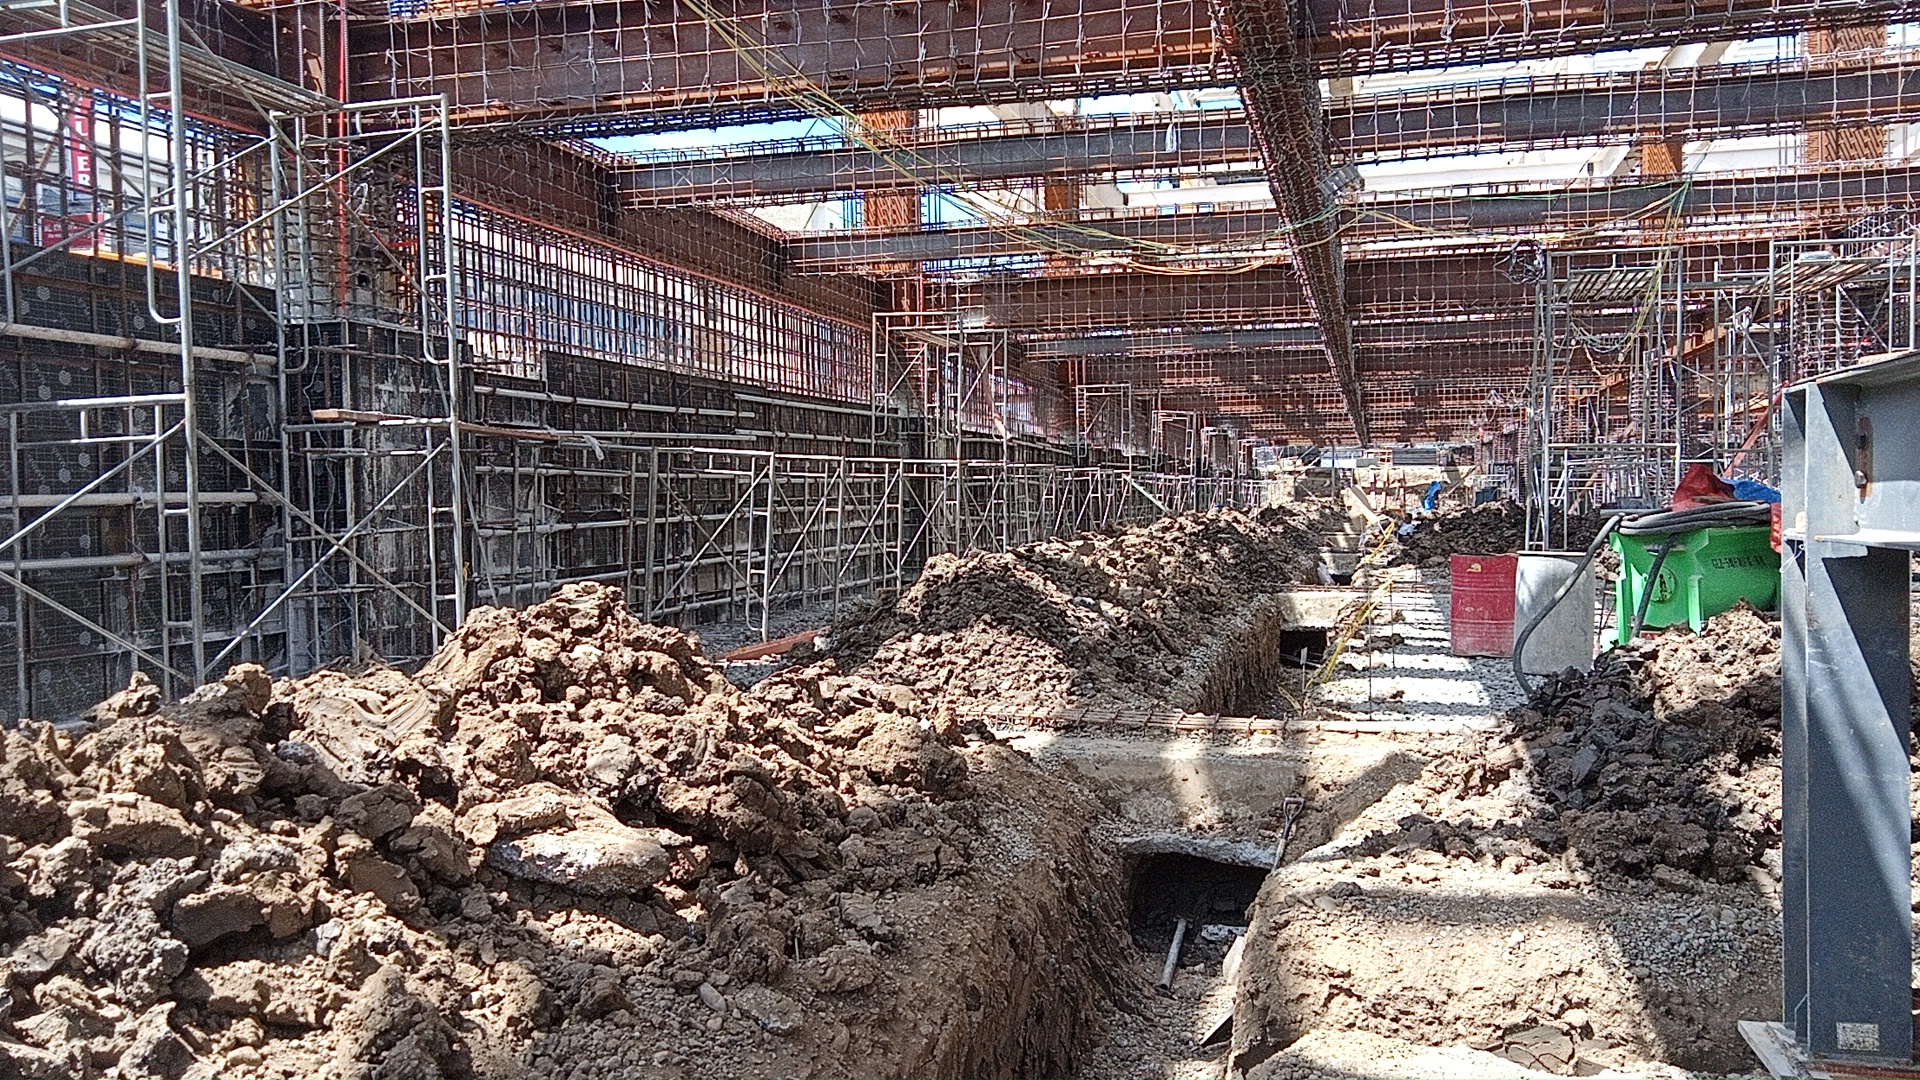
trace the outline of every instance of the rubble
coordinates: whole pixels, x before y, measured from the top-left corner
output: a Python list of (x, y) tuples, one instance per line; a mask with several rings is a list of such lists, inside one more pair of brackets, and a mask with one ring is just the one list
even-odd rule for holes
[(1080, 826), (1096, 807), (1016, 754), (924, 715), (912, 691), (841, 673), (830, 659), (776, 675), (749, 694), (730, 685), (686, 634), (637, 622), (612, 588), (570, 585), (527, 611), (480, 610), (417, 675), (325, 673), (275, 685), (250, 664), (170, 706), (142, 678), (95, 709), (90, 729), (70, 734), (33, 723), (0, 734), (0, 1070), (12, 1075), (359, 1076), (1065, 1072), (1096, 1011), (1102, 959), (1121, 947), (1119, 898), (1093, 885), (1112, 871)]
[(1071, 704), (1166, 704), (1193, 708), (1210, 673), (1194, 663), (1196, 651), (1232, 634), (1228, 626), (1264, 593), (1314, 578), (1319, 540), (1314, 528), (1325, 525), (1329, 511), (1318, 502), (1303, 502), (1250, 515), (1232, 509), (1177, 515), (1116, 533), (1022, 545), (1007, 552), (934, 557), (914, 586), (836, 624), (828, 651), (842, 666), (909, 693), (920, 708), (1041, 712)]
[[(688, 634), (638, 623), (613, 589), (573, 585), (526, 611), (480, 610), (420, 672), (325, 673), (275, 684), (250, 665), (172, 705), (138, 677), (73, 733), (34, 723), (0, 733), (0, 1072), (33, 1076), (1075, 1074), (1105, 1012), (1120, 1036), (1088, 1060), (1108, 1070), (1148, 1049), (1173, 1061), (1187, 1012), (1235, 1003), (1228, 1063), (1250, 1075), (1343, 1075), (1373, 1052), (1475, 1073), (1499, 1058), (1519, 1076), (1744, 1065), (1722, 1014), (1762, 1015), (1778, 998), (1778, 647), (1776, 624), (1746, 609), (1717, 618), (1701, 636), (1674, 629), (1547, 682), (1494, 733), (1414, 737), (1340, 751), (1349, 736), (1286, 734), (1301, 763), (1273, 792), (1302, 792), (1310, 805), (1293, 836), (1307, 852), (1265, 879), (1232, 978), (1188, 981), (1169, 1005), (1138, 1005), (1154, 973), (1132, 962), (1120, 858), (1102, 846), (1111, 823), (1149, 820), (1097, 775), (1042, 768), (985, 732), (965, 705), (1165, 702), (1207, 683), (1209, 652), (1247, 627), (1262, 594), (1309, 571), (1315, 544), (1294, 513), (1188, 515), (1120, 534), (954, 560), (745, 691), (728, 682)], [(1253, 821), (1213, 820), (1201, 791), (1177, 801), (1191, 828), (1272, 850), (1275, 809)]]
[(1507, 713), (1505, 726), (1432, 757), (1419, 784), (1418, 811), (1373, 834), (1352, 838), (1348, 848), (1362, 856), (1411, 847), (1453, 856), (1491, 853), (1496, 863), (1512, 855), (1530, 864), (1561, 862), (1583, 882), (1657, 881), (1676, 889), (1687, 879), (1734, 883), (1753, 881), (1757, 869), (1778, 875), (1780, 763), (1780, 647), (1777, 621), (1744, 606), (1717, 617), (1697, 636), (1681, 626), (1603, 654), (1586, 674), (1569, 671), (1543, 680), (1527, 703)]

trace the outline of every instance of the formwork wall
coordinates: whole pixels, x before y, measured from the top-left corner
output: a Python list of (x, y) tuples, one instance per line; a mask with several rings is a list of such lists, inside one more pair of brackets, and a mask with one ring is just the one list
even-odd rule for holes
[[(318, 178), (354, 148), (321, 129), (316, 149), (188, 121), (203, 199), (182, 229), (155, 222), (151, 194), (168, 182), (148, 140), (127, 138), (128, 101), (35, 74), (32, 91), (61, 106), (0, 123), (0, 145), (19, 184), (10, 186), (0, 349), (1, 489), (14, 541), (0, 548), (0, 713), (71, 719), (142, 669), (175, 693), (241, 659), (287, 674), (335, 663), (414, 662), (429, 654), (470, 604), (530, 604), (567, 581), (612, 581), (647, 618), (693, 625), (746, 618), (766, 628), (785, 607), (833, 604), (908, 581), (932, 554), (1011, 544), (1195, 506), (1258, 498), (1258, 486), (1092, 467), (1066, 443), (1063, 396), (1051, 370), (996, 349), (958, 348), (933, 374), (897, 371), (872, 345), (869, 309), (826, 314), (766, 289), (668, 265), (631, 246), (423, 188), (443, 149), (419, 139), (412, 166)], [(182, 310), (174, 285), (178, 232), (191, 238), (191, 378), (167, 318)], [(430, 291), (445, 279), (451, 304), (437, 314)], [(188, 477), (187, 402), (198, 447)], [(958, 386), (955, 409), (929, 415)], [(808, 288), (815, 300), (853, 294)]]

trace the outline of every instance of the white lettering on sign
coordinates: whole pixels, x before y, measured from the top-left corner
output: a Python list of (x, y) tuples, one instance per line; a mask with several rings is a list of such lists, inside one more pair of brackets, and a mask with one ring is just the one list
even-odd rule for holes
[(1841, 1022), (1836, 1024), (1838, 1048), (1844, 1051), (1879, 1051), (1881, 1044), (1878, 1023), (1853, 1023)]

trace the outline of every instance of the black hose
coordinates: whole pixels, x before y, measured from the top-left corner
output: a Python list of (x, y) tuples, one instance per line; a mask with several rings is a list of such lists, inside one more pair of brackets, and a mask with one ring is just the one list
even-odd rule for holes
[[(1769, 523), (1771, 518), (1771, 504), (1757, 501), (1731, 501), (1704, 505), (1686, 510), (1614, 515), (1599, 530), (1574, 572), (1543, 609), (1538, 612), (1516, 636), (1512, 659), (1513, 673), (1523, 692), (1530, 696), (1534, 690), (1522, 668), (1523, 647), (1533, 632), (1564, 599), (1596, 556), (1600, 547), (1616, 528), (1624, 536), (1666, 536), (1709, 527)], [(1658, 546), (1632, 625), (1632, 635), (1636, 636), (1642, 628), (1652, 592), (1652, 585), (1673, 542), (1669, 540)]]
[(1533, 690), (1523, 669), (1522, 658), (1525, 643), (1535, 630), (1567, 596), (1593, 561), (1611, 533), (1622, 525), (1625, 514), (1613, 514), (1596, 534), (1575, 570), (1561, 586), (1544, 608), (1539, 611), (1517, 635), (1512, 654), (1512, 667), (1514, 675), (1524, 694), (1531, 696)]
[(1649, 571), (1644, 579), (1640, 598), (1631, 625), (1629, 640), (1638, 636), (1644, 625), (1644, 621), (1659, 574), (1665, 560), (1673, 546), (1674, 541), (1670, 538), (1656, 545), (1654, 549), (1655, 556)]
[(1703, 505), (1691, 509), (1643, 514), (1622, 523), (1619, 531), (1624, 535), (1635, 536), (1665, 535), (1718, 526), (1769, 523), (1771, 518), (1771, 504), (1754, 501), (1736, 501)]

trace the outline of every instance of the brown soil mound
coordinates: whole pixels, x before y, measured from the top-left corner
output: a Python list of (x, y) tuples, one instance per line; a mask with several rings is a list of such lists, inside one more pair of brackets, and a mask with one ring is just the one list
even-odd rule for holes
[(1220, 634), (1222, 621), (1262, 594), (1302, 581), (1317, 558), (1321, 505), (1302, 504), (1249, 516), (1234, 509), (1179, 515), (1112, 535), (1028, 544), (1004, 553), (936, 557), (910, 589), (836, 625), (830, 649), (843, 665), (874, 678), (911, 685), (931, 706), (1039, 710), (1080, 703), (1161, 702), (1204, 680), (1205, 673), (1190, 669), (1193, 654)]
[(1070, 1070), (1124, 918), (1082, 824), (1095, 809), (1012, 752), (922, 719), (910, 692), (837, 673), (830, 662), (782, 674), (747, 695), (731, 686), (682, 633), (634, 621), (614, 589), (572, 585), (527, 611), (481, 610), (418, 675), (325, 673), (275, 685), (251, 665), (169, 707), (143, 679), (95, 709), (93, 729), (75, 737), (30, 724), (0, 742), (0, 1075), (260, 1076), (1060, 1074)]

